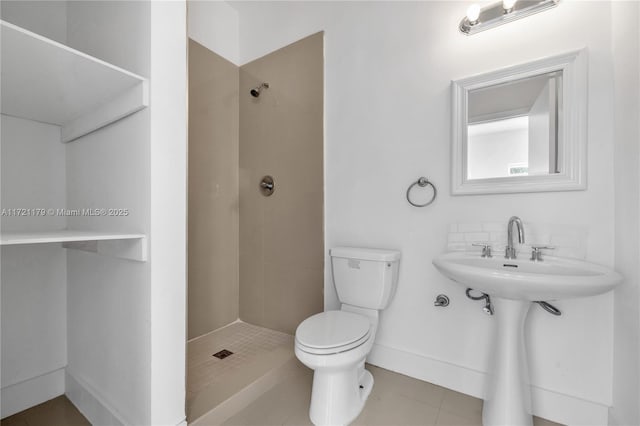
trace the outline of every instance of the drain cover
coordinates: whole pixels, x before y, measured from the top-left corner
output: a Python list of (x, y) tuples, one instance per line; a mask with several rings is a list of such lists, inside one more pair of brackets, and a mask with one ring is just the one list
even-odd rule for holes
[(221, 359), (223, 359), (233, 354), (234, 353), (228, 350), (224, 349), (212, 355), (215, 357)]

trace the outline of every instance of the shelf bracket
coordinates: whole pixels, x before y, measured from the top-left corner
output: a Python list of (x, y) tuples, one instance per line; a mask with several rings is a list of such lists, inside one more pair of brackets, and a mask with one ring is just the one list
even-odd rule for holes
[(148, 246), (146, 236), (141, 238), (132, 239), (110, 240), (90, 241), (68, 242), (61, 243), (63, 248), (79, 250), (96, 253), (102, 255), (142, 262), (148, 261)]
[(65, 124), (61, 128), (61, 139), (64, 144), (70, 142), (128, 116), (148, 106), (149, 104), (149, 93), (147, 81), (142, 81), (104, 104)]

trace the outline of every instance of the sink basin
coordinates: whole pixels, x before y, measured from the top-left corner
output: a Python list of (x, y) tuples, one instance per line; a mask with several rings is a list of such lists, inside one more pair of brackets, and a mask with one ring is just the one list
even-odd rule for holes
[(520, 259), (506, 259), (499, 254), (491, 258), (481, 258), (478, 253), (452, 252), (441, 255), (432, 261), (434, 266), (445, 276), (463, 285), (493, 296), (507, 299), (531, 301), (545, 301), (599, 295), (612, 289), (623, 279), (618, 273), (604, 266), (578, 260), (548, 256), (543, 261), (535, 262), (524, 256)]

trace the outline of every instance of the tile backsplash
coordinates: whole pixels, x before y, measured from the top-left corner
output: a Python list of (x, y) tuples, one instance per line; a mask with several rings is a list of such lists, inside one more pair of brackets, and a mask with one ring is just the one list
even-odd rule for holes
[[(545, 253), (549, 255), (582, 259), (586, 259), (586, 253), (588, 230), (586, 226), (575, 225), (543, 224), (524, 222), (525, 244), (517, 245), (517, 236), (514, 229), (514, 237), (518, 253), (525, 253), (528, 257), (533, 245), (546, 245), (555, 248), (552, 250), (546, 250)], [(494, 254), (503, 253), (507, 242), (507, 224), (495, 222), (481, 222), (479, 223), (457, 223), (449, 225), (447, 245), (448, 251), (476, 251), (480, 252), (481, 248), (472, 246), (475, 243), (487, 243), (491, 245)]]

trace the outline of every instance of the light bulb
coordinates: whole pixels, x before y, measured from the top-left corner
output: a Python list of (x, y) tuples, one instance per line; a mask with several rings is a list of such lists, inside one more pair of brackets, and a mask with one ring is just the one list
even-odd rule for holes
[(475, 4), (470, 5), (468, 9), (467, 10), (467, 20), (468, 18), (470, 24), (473, 25), (477, 23), (480, 13), (480, 7), (479, 5), (474, 3)]
[(518, 0), (503, 0), (503, 8), (505, 12), (506, 13), (507, 13), (511, 12), (517, 1)]

